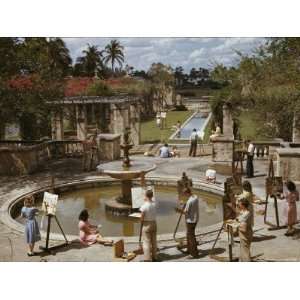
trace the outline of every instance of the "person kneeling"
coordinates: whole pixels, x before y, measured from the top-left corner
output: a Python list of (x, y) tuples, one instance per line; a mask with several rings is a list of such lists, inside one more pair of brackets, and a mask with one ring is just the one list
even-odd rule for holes
[(113, 240), (108, 240), (103, 238), (97, 229), (98, 227), (89, 223), (88, 218), (89, 220), (89, 215), (87, 210), (85, 209), (83, 210), (82, 210), (79, 216), (79, 225), (78, 223), (79, 231), (79, 237), (80, 241), (83, 245), (88, 246), (97, 243), (103, 244), (107, 246), (109, 246), (113, 245)]

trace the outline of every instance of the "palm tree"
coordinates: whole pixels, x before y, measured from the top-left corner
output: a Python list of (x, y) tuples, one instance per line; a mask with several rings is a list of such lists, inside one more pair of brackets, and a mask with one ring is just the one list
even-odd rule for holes
[(66, 46), (64, 42), (61, 38), (50, 38), (48, 41), (48, 52), (50, 59), (50, 63), (55, 69), (57, 68), (61, 69), (63, 75), (67, 75), (70, 70), (71, 65), (72, 63), (72, 59), (71, 59), (69, 50)]
[(112, 71), (113, 73), (115, 71), (114, 66), (116, 61), (121, 67), (124, 60), (124, 55), (123, 51), (124, 47), (121, 45), (119, 41), (115, 40), (111, 40), (110, 44), (108, 44), (105, 48), (105, 53), (104, 62), (107, 63), (110, 61), (111, 61), (111, 65)]
[(91, 77), (95, 76), (95, 74), (99, 72), (100, 71), (98, 70), (103, 68), (102, 57), (102, 51), (99, 51), (97, 46), (92, 46), (94, 45), (87, 44), (87, 49), (83, 51), (83, 56), (77, 58), (77, 65), (81, 66), (82, 72), (87, 76)]

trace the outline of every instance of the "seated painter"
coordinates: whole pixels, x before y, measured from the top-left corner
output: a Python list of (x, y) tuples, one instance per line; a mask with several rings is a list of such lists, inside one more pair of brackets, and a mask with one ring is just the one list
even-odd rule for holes
[(205, 177), (206, 175), (206, 181), (213, 183), (216, 183), (216, 171), (212, 169), (207, 169), (206, 172)]
[(79, 239), (82, 244), (86, 246), (88, 246), (97, 243), (103, 244), (107, 246), (112, 246), (113, 244), (113, 240), (108, 240), (103, 238), (99, 232), (98, 230), (98, 226), (93, 225), (89, 223), (88, 218), (89, 220), (89, 215), (87, 209), (83, 209), (79, 215), (79, 225), (78, 223), (79, 231)]
[(159, 156), (162, 158), (167, 158), (171, 156), (168, 146), (168, 144), (164, 144), (164, 146), (162, 146), (159, 150)]
[(210, 142), (216, 138), (217, 137), (221, 136), (221, 129), (217, 124), (216, 126), (216, 130), (214, 131), (212, 131), (212, 135), (210, 135), (209, 140)]

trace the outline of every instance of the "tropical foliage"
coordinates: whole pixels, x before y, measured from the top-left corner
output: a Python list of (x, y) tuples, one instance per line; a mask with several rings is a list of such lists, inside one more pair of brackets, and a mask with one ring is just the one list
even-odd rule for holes
[(297, 38), (274, 38), (268, 39), (265, 44), (255, 50), (254, 54), (250, 55), (244, 55), (240, 53), (240, 63), (234, 68), (227, 68), (221, 65), (217, 65), (214, 69), (212, 73), (213, 78), (218, 81), (227, 84), (219, 93), (212, 105), (217, 120), (220, 115), (220, 109), (225, 102), (229, 104), (235, 117), (236, 122), (241, 110), (255, 112), (255, 118), (259, 125), (261, 133), (263, 132), (267, 138), (280, 137), (286, 140), (291, 140), (294, 115), (296, 118), (300, 111), (300, 91), (299, 87), (300, 79), (300, 40)]

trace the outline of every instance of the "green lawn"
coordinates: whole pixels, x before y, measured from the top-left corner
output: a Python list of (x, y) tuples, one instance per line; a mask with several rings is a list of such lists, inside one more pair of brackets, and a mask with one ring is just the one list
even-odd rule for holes
[(157, 127), (156, 122), (156, 118), (152, 118), (154, 119), (148, 121), (142, 122), (141, 127), (141, 142), (144, 143), (149, 143), (164, 142), (168, 142), (170, 135), (175, 131), (171, 128), (177, 123), (178, 119), (183, 125), (183, 123), (186, 119), (192, 115), (193, 111), (169, 111), (171, 112), (167, 112), (167, 128), (162, 130)]

